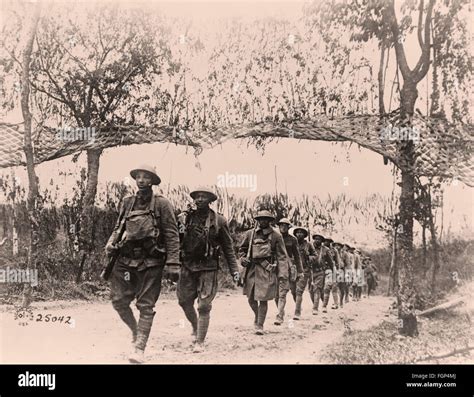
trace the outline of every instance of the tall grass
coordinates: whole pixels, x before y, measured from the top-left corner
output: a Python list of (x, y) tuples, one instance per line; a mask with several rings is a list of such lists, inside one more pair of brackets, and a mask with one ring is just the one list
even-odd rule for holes
[[(219, 199), (212, 207), (226, 216), (235, 241), (239, 240), (240, 233), (253, 225), (253, 217), (259, 209), (270, 209), (278, 219), (288, 217), (293, 224), (309, 228), (340, 241), (348, 242), (369, 251), (377, 247), (381, 249), (388, 245), (387, 236), (379, 226), (385, 224), (392, 217), (391, 208), (396, 208), (389, 199), (376, 194), (364, 198), (354, 199), (342, 194), (334, 197), (329, 195), (324, 198), (304, 195), (298, 198), (290, 197), (285, 194), (264, 194), (253, 199), (230, 194), (223, 188), (215, 187)], [(41, 285), (36, 289), (41, 294), (49, 291), (47, 287), (42, 291), (41, 286), (73, 282), (77, 269), (77, 256), (79, 244), (79, 217), (85, 190), (86, 175), (82, 170), (71, 195), (59, 199), (58, 188), (53, 181), (45, 188), (41, 189), (40, 210), (39, 246), (37, 261)], [(7, 176), (0, 180), (0, 250), (0, 265), (22, 267), (26, 260), (29, 234), (24, 190), (15, 184), (14, 178)], [(82, 280), (95, 282), (99, 281), (100, 269), (104, 260), (103, 248), (114, 226), (120, 204), (124, 197), (133, 192), (133, 187), (123, 183), (109, 183), (98, 193), (95, 214), (91, 231), (91, 251), (82, 276)], [(193, 205), (188, 187), (181, 185), (167, 188), (163, 193), (172, 202), (177, 214)], [(384, 250), (379, 254), (375, 251), (375, 259), (382, 269), (387, 269), (390, 258), (389, 252)], [(13, 232), (14, 228), (18, 235), (19, 253), (13, 256)]]

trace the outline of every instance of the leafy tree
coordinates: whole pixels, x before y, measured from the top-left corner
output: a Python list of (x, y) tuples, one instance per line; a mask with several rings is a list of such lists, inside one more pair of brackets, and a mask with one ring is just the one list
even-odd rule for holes
[[(397, 11), (393, 0), (367, 0), (355, 1), (348, 2), (316, 2), (306, 10), (309, 25), (319, 31), (326, 42), (331, 44), (336, 40), (331, 33), (337, 30), (340, 38), (347, 31), (351, 32), (348, 47), (359, 50), (362, 43), (367, 49), (375, 43), (380, 51), (378, 79), (379, 109), (380, 114), (385, 113), (384, 94), (384, 70), (385, 54), (389, 54), (391, 48), (395, 50), (396, 72), (401, 74), (402, 81), (399, 93), (399, 103), (402, 122), (409, 128), (418, 96), (418, 84), (427, 76), (432, 60), (433, 49), (437, 57), (435, 64), (441, 65), (444, 60), (443, 79), (444, 91), (448, 92), (449, 88), (461, 86), (451, 82), (450, 76), (466, 73), (470, 66), (469, 58), (457, 59), (467, 51), (465, 25), (459, 22), (460, 16), (465, 9), (467, 1), (444, 2), (435, 7), (436, 0), (405, 1)], [(399, 237), (400, 249), (398, 302), (399, 306), (399, 316), (403, 323), (399, 332), (410, 335), (417, 335), (416, 319), (413, 312), (416, 293), (412, 277), (413, 221), (415, 210), (415, 161), (414, 142), (408, 139), (397, 143), (401, 159), (401, 189), (399, 213), (399, 226), (402, 232)], [(421, 53), (414, 67), (408, 65), (405, 42), (413, 31), (416, 36)], [(439, 93), (432, 103), (432, 109), (437, 109), (439, 102)], [(342, 63), (337, 55), (333, 60), (336, 69)], [(455, 40), (446, 39), (445, 34), (455, 32)], [(459, 105), (453, 108), (453, 116), (459, 113)], [(435, 89), (439, 83), (436, 73), (433, 84)], [(455, 42), (456, 50), (449, 52), (448, 48)], [(451, 66), (449, 72), (445, 65)], [(401, 16), (397, 17), (398, 10)]]

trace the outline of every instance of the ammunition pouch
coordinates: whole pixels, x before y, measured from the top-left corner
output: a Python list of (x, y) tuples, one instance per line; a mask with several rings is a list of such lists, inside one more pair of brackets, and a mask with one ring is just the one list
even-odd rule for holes
[(147, 257), (145, 250), (141, 247), (132, 247), (129, 245), (124, 245), (120, 250), (120, 255), (126, 258), (133, 259), (143, 259)]
[(133, 259), (156, 258), (158, 259), (166, 256), (166, 250), (158, 245), (157, 239), (148, 238), (141, 241), (125, 242), (120, 248), (120, 255), (129, 258)]
[[(267, 271), (276, 273), (277, 269), (277, 265), (273, 263), (271, 263), (271, 261), (267, 259), (265, 259), (257, 261), (257, 264), (264, 268)], [(269, 259), (271, 259), (270, 257)]]

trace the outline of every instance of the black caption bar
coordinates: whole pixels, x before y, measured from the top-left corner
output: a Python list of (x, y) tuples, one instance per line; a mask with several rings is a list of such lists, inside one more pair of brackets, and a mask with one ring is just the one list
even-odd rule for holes
[(316, 365), (235, 366), (193, 365), (56, 365), (1, 365), (0, 370), (0, 397), (6, 397), (20, 395), (67, 395), (81, 393), (102, 393), (109, 395), (116, 392), (122, 395), (129, 391), (135, 394), (152, 389), (161, 394), (167, 389), (178, 391), (182, 395), (186, 387), (195, 394), (202, 386), (222, 392), (251, 390), (255, 393), (260, 386), (267, 395), (272, 389), (281, 394), (287, 387), (289, 392), (295, 392), (299, 386), (311, 394), (311, 388), (316, 388), (321, 392), (334, 390), (339, 396), (343, 391), (362, 395), (384, 395), (443, 396), (474, 396), (473, 365), (436, 366), (430, 365), (408, 366), (404, 365), (340, 366)]

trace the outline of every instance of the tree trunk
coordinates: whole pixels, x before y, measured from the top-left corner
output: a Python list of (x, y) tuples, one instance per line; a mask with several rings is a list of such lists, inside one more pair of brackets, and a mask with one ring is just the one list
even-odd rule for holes
[(427, 254), (426, 237), (426, 226), (424, 221), (423, 220), (422, 229), (422, 248), (423, 256), (422, 260), (424, 272), (426, 273)]
[[(30, 223), (30, 243), (28, 249), (28, 256), (26, 265), (28, 273), (36, 270), (36, 248), (38, 244), (38, 220), (37, 205), (39, 192), (38, 189), (38, 181), (35, 170), (34, 162), (33, 147), (31, 139), (31, 122), (32, 118), (30, 110), (30, 71), (31, 55), (33, 51), (33, 47), (41, 9), (41, 2), (36, 5), (28, 37), (22, 61), (21, 92), (21, 109), (25, 126), (24, 147), (26, 159), (26, 167), (28, 174), (28, 182), (29, 182), (27, 203), (28, 215)], [(21, 305), (28, 308), (31, 302), (31, 285), (27, 283), (23, 289), (23, 297)]]
[(102, 149), (89, 149), (87, 152), (87, 165), (88, 163), (86, 189), (84, 198), (83, 209), (80, 218), (80, 253), (78, 257), (80, 261), (76, 278), (76, 282), (80, 282), (85, 262), (89, 253), (94, 247), (94, 222), (95, 208), (94, 204), (97, 191), (98, 177)]
[[(407, 140), (399, 142), (400, 152), (403, 160), (401, 170), (402, 177), (400, 203), (400, 224), (402, 228), (399, 239), (399, 258), (398, 269), (399, 287), (397, 296), (398, 306), (398, 313), (399, 319), (403, 321), (400, 330), (401, 335), (414, 336), (418, 335), (417, 322), (414, 312), (414, 304), (416, 293), (414, 286), (413, 273), (413, 218), (415, 203), (414, 189), (415, 185), (414, 164), (414, 146), (412, 140)], [(405, 79), (401, 94), (401, 115), (405, 125), (410, 128), (410, 119), (414, 112), (414, 106), (418, 95), (415, 83)]]
[(388, 296), (391, 296), (394, 292), (397, 293), (397, 286), (398, 282), (397, 277), (397, 225), (394, 225), (392, 239), (392, 254), (389, 275)]
[[(440, 266), (439, 250), (439, 246), (438, 241), (436, 235), (436, 230), (432, 213), (430, 213), (429, 221), (429, 225), (431, 237), (431, 242), (433, 250), (433, 265), (431, 285), (431, 289), (433, 294), (435, 293), (436, 289), (436, 279)], [(431, 205), (430, 210), (431, 212)]]
[[(408, 140), (399, 142), (400, 166), (402, 177), (402, 181), (400, 201), (400, 222), (403, 229), (400, 235), (400, 260), (398, 265), (399, 275), (399, 291), (397, 295), (399, 316), (402, 321), (402, 325), (399, 330), (401, 334), (412, 336), (418, 335), (416, 318), (414, 312), (415, 291), (413, 283), (412, 261), (413, 257), (413, 228), (414, 206), (414, 187), (415, 183), (414, 166), (414, 146), (412, 141)], [(393, 40), (397, 61), (397, 72), (399, 69), (403, 77), (403, 86), (400, 92), (400, 107), (402, 120), (405, 127), (411, 127), (411, 118), (414, 113), (416, 100), (418, 96), (417, 83), (425, 77), (430, 67), (431, 41), (430, 37), (431, 33), (430, 28), (435, 0), (430, 0), (426, 8), (424, 28), (424, 38), (422, 22), (424, 9), (423, 2), (420, 1), (418, 29), (418, 39), (422, 53), (414, 69), (409, 69), (402, 38), (396, 16), (394, 2), (384, 2), (383, 15), (385, 22), (389, 24), (393, 36)]]
[[(21, 106), (24, 123), (24, 148), (26, 159), (29, 184), (27, 203), (27, 207), (30, 225), (30, 240), (27, 259), (27, 271), (30, 272), (36, 270), (36, 264), (35, 262), (38, 239), (38, 227), (37, 201), (39, 193), (37, 177), (35, 172), (34, 163), (34, 158), (31, 135), (32, 131), (32, 116), (30, 111), (29, 102), (30, 86), (29, 88), (30, 69), (31, 57), (39, 19), (41, 7), (41, 3), (39, 1), (36, 6), (28, 37), (28, 39), (22, 60), (22, 77)], [(32, 299), (32, 294), (31, 285), (26, 283), (23, 290), (22, 307), (28, 307)]]

